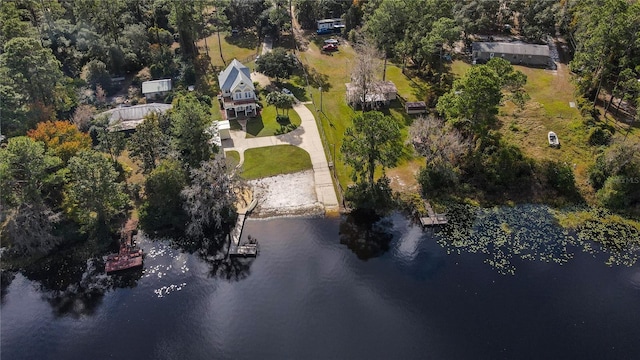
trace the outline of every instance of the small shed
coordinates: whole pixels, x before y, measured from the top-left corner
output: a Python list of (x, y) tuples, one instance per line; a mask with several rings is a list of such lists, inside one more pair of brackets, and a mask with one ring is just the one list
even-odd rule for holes
[(218, 129), (218, 133), (221, 140), (229, 139), (231, 138), (230, 133), (230, 122), (227, 120), (223, 121), (218, 121), (217, 125)]
[(159, 97), (166, 95), (172, 88), (171, 79), (162, 79), (160, 80), (146, 81), (142, 83), (142, 93), (146, 99), (151, 100), (157, 99)]
[(427, 112), (427, 107), (425, 102), (424, 101), (421, 101), (417, 102), (406, 102), (405, 105), (405, 109), (406, 113), (410, 115), (419, 114), (423, 114)]
[(552, 64), (549, 47), (548, 45), (538, 45), (522, 43), (492, 42), (474, 42), (472, 45), (472, 54), (474, 63), (484, 63), (495, 57), (500, 57), (508, 61), (512, 64), (516, 64), (538, 66), (548, 66)]

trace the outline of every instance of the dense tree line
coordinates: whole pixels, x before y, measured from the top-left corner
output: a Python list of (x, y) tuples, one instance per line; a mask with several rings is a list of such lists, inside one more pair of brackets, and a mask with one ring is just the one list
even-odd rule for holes
[[(113, 85), (111, 79), (133, 73), (149, 65), (153, 78), (173, 77), (190, 84), (194, 82), (194, 63), (197, 56), (196, 41), (210, 31), (212, 13), (205, 10), (217, 7), (223, 9), (224, 2), (220, 0), (185, 2), (174, 0), (56, 1), (27, 1), (3, 1), (0, 5), (0, 87), (0, 110), (3, 115), (2, 132), (6, 135), (23, 135), (41, 121), (71, 118), (77, 106), (104, 103), (104, 97), (119, 89)], [(176, 51), (171, 47), (175, 40), (180, 45)], [(224, 10), (214, 16), (225, 18)]]
[[(26, 136), (11, 137), (0, 152), (0, 236), (12, 255), (45, 254), (64, 244), (72, 231), (81, 238), (110, 238), (108, 234), (114, 234), (136, 201), (140, 204), (140, 217), (143, 227), (149, 231), (172, 230), (185, 231), (198, 242), (203, 238), (223, 238), (215, 235), (225, 224), (233, 222), (236, 179), (228, 173), (224, 161), (219, 158), (217, 147), (209, 143), (210, 103), (190, 93), (177, 96), (172, 110), (162, 116), (154, 114), (147, 117), (131, 137), (126, 138), (99, 118), (92, 121), (97, 143), (93, 146), (91, 137), (68, 121), (42, 122)], [(126, 149), (140, 166), (141, 172), (146, 175), (143, 196), (140, 188), (126, 182), (131, 170), (119, 162), (119, 153)]]
[(623, 99), (636, 108), (640, 103), (640, 84), (637, 80), (640, 76), (640, 3), (621, 0), (594, 1), (590, 0), (573, 1), (567, 11), (568, 23), (566, 29), (575, 46), (575, 55), (570, 64), (571, 70), (577, 74), (576, 81), (577, 91), (595, 104), (597, 99), (601, 94), (601, 89), (606, 89), (608, 94), (605, 107), (608, 111), (615, 95), (619, 100), (617, 107)]

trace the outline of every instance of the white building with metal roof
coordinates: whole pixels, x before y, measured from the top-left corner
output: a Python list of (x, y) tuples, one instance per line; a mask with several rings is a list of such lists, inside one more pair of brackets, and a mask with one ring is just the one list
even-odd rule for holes
[(522, 43), (496, 42), (474, 42), (472, 46), (473, 63), (484, 63), (495, 57), (501, 57), (513, 64), (541, 66), (548, 66), (552, 64), (549, 45), (538, 45)]
[(146, 99), (151, 100), (156, 99), (165, 95), (172, 90), (172, 86), (171, 79), (162, 79), (158, 80), (146, 81), (142, 83), (142, 93)]

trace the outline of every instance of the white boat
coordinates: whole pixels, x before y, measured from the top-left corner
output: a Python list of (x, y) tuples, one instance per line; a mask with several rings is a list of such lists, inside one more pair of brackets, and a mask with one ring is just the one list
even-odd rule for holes
[(552, 131), (551, 130), (548, 134), (548, 139), (550, 147), (551, 146), (556, 147), (560, 145), (557, 135)]

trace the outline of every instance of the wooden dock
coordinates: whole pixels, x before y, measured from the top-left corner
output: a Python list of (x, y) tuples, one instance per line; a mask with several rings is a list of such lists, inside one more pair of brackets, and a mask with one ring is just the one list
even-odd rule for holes
[(258, 244), (254, 243), (240, 244), (240, 241), (244, 224), (248, 213), (256, 206), (258, 200), (254, 199), (251, 203), (247, 208), (239, 212), (235, 227), (234, 228), (229, 235), (231, 240), (230, 243), (229, 256), (254, 257), (258, 255), (259, 251)]
[(133, 238), (136, 233), (137, 235), (137, 221), (135, 220), (129, 219), (123, 229), (121, 234), (121, 238), (119, 252), (115, 254), (108, 255), (105, 266), (105, 270), (107, 274), (129, 269), (143, 266), (143, 251), (136, 246)]
[(430, 226), (443, 225), (448, 223), (448, 221), (445, 214), (436, 214), (433, 209), (430, 203), (426, 200), (424, 200), (424, 204), (428, 214), (428, 217), (420, 217), (420, 222), (423, 227)]

